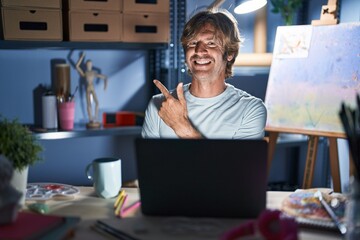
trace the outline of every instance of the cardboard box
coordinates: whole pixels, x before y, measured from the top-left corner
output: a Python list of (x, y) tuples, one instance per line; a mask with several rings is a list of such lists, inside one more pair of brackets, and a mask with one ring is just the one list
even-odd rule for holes
[(32, 7), (41, 8), (56, 8), (61, 9), (62, 7), (62, 1), (60, 0), (1, 0), (2, 6), (7, 7), (29, 7), (34, 8)]
[(49, 9), (18, 8), (4, 7), (2, 10), (3, 32), (4, 38), (6, 40), (36, 40), (59, 41), (63, 40), (62, 29), (62, 15), (61, 10)]
[(170, 5), (169, 0), (160, 0), (162, 1), (156, 0), (124, 0), (124, 2), (123, 9), (124, 13), (131, 12), (142, 12), (140, 13), (146, 12), (151, 13), (149, 12), (158, 13), (169, 13), (169, 11)]
[(69, 40), (72, 41), (121, 41), (122, 37), (122, 15), (120, 12), (108, 11), (99, 11), (95, 12), (89, 11), (69, 11)]
[(169, 14), (163, 13), (159, 14), (151, 13), (147, 13), (143, 14), (135, 13), (130, 14), (128, 13), (124, 13), (123, 23), (123, 42), (142, 42), (161, 43), (165, 43), (169, 42), (170, 29), (169, 28)]
[(68, 1), (68, 8), (70, 11), (75, 10), (91, 10), (112, 11), (122, 11), (123, 0), (107, 0), (106, 1), (102, 0), (90, 0), (92, 1), (86, 0), (65, 0)]

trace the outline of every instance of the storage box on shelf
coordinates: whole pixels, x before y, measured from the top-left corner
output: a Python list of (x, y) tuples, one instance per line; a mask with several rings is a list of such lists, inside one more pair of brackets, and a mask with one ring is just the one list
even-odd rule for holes
[(65, 3), (66, 7), (64, 19), (68, 21), (66, 24), (67, 28), (65, 29), (66, 35), (70, 41), (108, 41), (119, 42), (122, 38), (122, 16), (121, 12), (122, 8), (122, 0), (107, 0), (109, 1), (97, 0), (88, 1), (82, 0), (69, 0)]
[(130, 0), (126, 0), (124, 1), (123, 10), (125, 12), (137, 12), (141, 13), (146, 12), (151, 13), (149, 12), (156, 13), (169, 13), (169, 0), (163, 0), (159, 1), (155, 0), (151, 1), (147, 0), (148, 1)]
[(151, 43), (159, 42), (163, 42), (165, 43), (169, 41), (170, 32), (169, 7), (169, 0), (159, 1), (148, 1), (144, 2), (133, 0), (124, 1), (123, 12), (123, 42), (153, 42)]
[(7, 7), (31, 7), (44, 8), (48, 8), (61, 9), (62, 7), (62, 1), (60, 0), (16, 0), (1, 0), (2, 6)]
[(123, 1), (121, 0), (105, 0), (107, 1), (101, 0), (90, 0), (92, 1), (86, 0), (68, 0), (68, 9), (75, 10), (92, 10), (113, 11), (122, 12), (122, 7)]
[(122, 16), (120, 12), (100, 11), (95, 12), (89, 11), (69, 11), (69, 40), (72, 41), (120, 41), (122, 36), (121, 25), (122, 27)]
[(59, 41), (63, 40), (62, 26), (61, 0), (36, 1), (34, 0), (2, 0), (2, 18), (3, 36), (5, 40), (36, 40)]
[(169, 42), (169, 18), (168, 14), (152, 13), (124, 13), (123, 22), (124, 20), (123, 29), (123, 41), (126, 42)]

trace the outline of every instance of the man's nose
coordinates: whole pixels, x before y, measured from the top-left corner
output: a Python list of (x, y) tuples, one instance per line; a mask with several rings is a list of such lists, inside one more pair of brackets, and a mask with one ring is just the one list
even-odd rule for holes
[(205, 43), (200, 41), (196, 43), (195, 52), (197, 53), (201, 52), (205, 52), (207, 49), (207, 47)]

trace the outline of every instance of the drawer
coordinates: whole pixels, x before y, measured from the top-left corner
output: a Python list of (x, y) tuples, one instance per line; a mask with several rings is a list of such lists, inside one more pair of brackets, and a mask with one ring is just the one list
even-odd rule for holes
[(169, 42), (169, 32), (170, 34), (169, 25), (169, 14), (163, 13), (154, 13), (138, 14), (134, 13), (130, 14), (128, 13), (124, 13), (123, 20), (124, 21), (123, 28), (123, 42), (149, 42), (156, 43), (154, 42), (162, 43)]
[(72, 41), (121, 41), (122, 35), (122, 15), (120, 12), (100, 11), (69, 11), (69, 40)]
[(150, 12), (169, 13), (169, 0), (124, 0), (124, 4), (123, 9), (124, 13), (131, 12), (141, 12), (141, 13), (145, 12), (149, 13)]
[(56, 8), (60, 9), (62, 8), (62, 4), (61, 0), (1, 0), (2, 6), (7, 7), (27, 7), (46, 8)]
[(7, 8), (2, 8), (3, 32), (5, 40), (49, 40), (60, 41), (63, 39), (62, 28), (62, 15), (61, 10), (50, 9), (22, 8)]
[(92, 10), (111, 11), (122, 11), (123, 0), (67, 0), (68, 2), (68, 8), (70, 11), (75, 10)]

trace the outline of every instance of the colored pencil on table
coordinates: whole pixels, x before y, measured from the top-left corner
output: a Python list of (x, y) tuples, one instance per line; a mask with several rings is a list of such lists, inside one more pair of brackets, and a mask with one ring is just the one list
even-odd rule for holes
[(125, 193), (124, 189), (123, 191), (122, 189), (119, 193), (119, 194), (116, 200), (115, 199), (114, 208), (118, 208), (117, 207), (121, 199)]
[(120, 212), (124, 205), (124, 203), (127, 197), (127, 194), (123, 194), (125, 195), (122, 195), (121, 199), (120, 199), (118, 204), (115, 210), (115, 212), (114, 212), (116, 216), (119, 216), (120, 214)]
[(125, 240), (137, 240), (137, 238), (133, 237), (130, 235), (105, 223), (98, 219), (94, 225), (94, 231), (96, 228), (96, 230), (104, 232), (116, 238), (116, 239)]
[(140, 201), (137, 201), (135, 202), (129, 206), (124, 208), (120, 211), (120, 215), (121, 217), (125, 217), (126, 215), (139, 207), (140, 207), (141, 203)]

